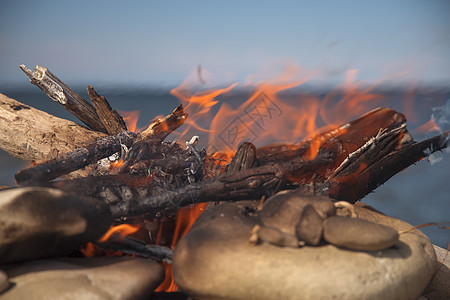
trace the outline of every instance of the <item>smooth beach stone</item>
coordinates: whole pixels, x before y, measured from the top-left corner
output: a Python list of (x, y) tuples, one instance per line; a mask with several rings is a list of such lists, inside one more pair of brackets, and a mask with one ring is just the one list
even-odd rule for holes
[[(206, 210), (197, 220), (188, 234), (178, 242), (174, 254), (172, 268), (175, 281), (182, 290), (195, 299), (417, 299), (424, 290), (436, 269), (436, 256), (429, 239), (417, 229), (401, 235), (399, 241), (394, 247), (379, 251), (356, 251), (343, 249), (329, 244), (322, 246), (307, 246), (298, 248), (280, 247), (265, 243), (254, 246), (249, 244), (249, 234), (254, 227), (261, 224), (259, 217), (243, 214), (246, 205), (239, 202), (219, 205)], [(385, 216), (366, 205), (357, 203), (355, 207), (358, 216), (400, 230), (412, 227), (405, 222)]]
[(0, 294), (9, 287), (9, 283), (8, 276), (4, 271), (0, 270)]
[(397, 231), (391, 227), (386, 226), (362, 219), (338, 216), (333, 216), (326, 219), (323, 224), (323, 236), (326, 241), (336, 246), (354, 250), (362, 250), (371, 251), (382, 250), (393, 246), (398, 242), (399, 236)]
[(9, 189), (0, 191), (0, 263), (5, 263), (61, 255), (65, 254), (76, 249), (81, 245), (89, 241), (96, 241), (108, 228), (112, 221), (110, 211), (107, 207), (56, 189), (41, 187), (29, 187)]
[(13, 284), (7, 291), (0, 295), (1, 300), (25, 299), (30, 300), (53, 299), (64, 299), (68, 300), (83, 299), (149, 299), (153, 291), (162, 281), (164, 277), (164, 269), (159, 263), (147, 259), (124, 257), (97, 257), (95, 258), (71, 258), (38, 260), (8, 265), (6, 270)]
[(296, 236), (297, 236), (299, 240), (306, 242), (307, 245), (319, 245), (322, 236), (323, 228), (323, 220), (312, 205), (307, 205), (304, 209), (302, 213), (301, 217), (295, 228), (296, 232)]
[(269, 198), (264, 204), (263, 208), (259, 214), (262, 223), (267, 226), (277, 228), (287, 234), (295, 235), (295, 226), (300, 219), (303, 210), (306, 205), (312, 205), (323, 219), (335, 214), (336, 210), (333, 203), (329, 198), (321, 196), (303, 196), (295, 190), (291, 191), (282, 191)]

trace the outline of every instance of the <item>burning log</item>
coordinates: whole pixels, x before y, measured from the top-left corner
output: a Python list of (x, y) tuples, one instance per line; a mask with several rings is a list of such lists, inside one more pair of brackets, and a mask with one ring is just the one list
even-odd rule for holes
[(38, 87), (53, 100), (57, 102), (88, 126), (91, 130), (107, 133), (108, 132), (99, 117), (95, 109), (92, 105), (71, 89), (57, 77), (46, 68), (37, 65), (34, 72), (29, 69), (24, 65), (20, 65), (21, 70), (30, 78), (30, 82)]
[[(329, 195), (334, 198), (354, 203), (385, 182), (391, 177), (405, 168), (432, 153), (448, 146), (448, 132), (417, 144), (413, 142), (402, 123), (389, 124), (384, 130), (379, 128), (372, 137), (360, 138), (360, 145), (355, 144), (351, 147), (343, 146), (354, 150), (345, 156), (337, 150), (331, 151), (326, 148), (320, 148), (315, 158), (311, 160), (296, 158), (280, 163), (269, 163), (255, 168), (222, 175), (161, 193), (141, 199), (132, 205), (124, 202), (111, 207), (112, 212), (115, 217), (127, 215), (137, 215), (170, 207), (175, 208), (202, 202), (250, 199), (257, 199), (264, 195), (270, 195), (279, 190), (283, 189), (302, 188), (306, 194)], [(342, 135), (332, 136), (331, 140), (342, 143), (351, 138), (345, 131)], [(351, 122), (347, 132), (358, 132), (353, 126), (359, 122)], [(392, 115), (393, 111), (382, 109), (375, 112), (383, 112)], [(371, 181), (367, 181), (368, 170), (372, 170)], [(379, 114), (366, 114), (363, 118), (370, 118)], [(331, 145), (328, 140), (323, 144)], [(325, 132), (324, 137), (329, 134)]]
[(407, 145), (398, 150), (378, 156), (375, 150), (370, 151), (370, 154), (361, 156), (362, 160), (357, 163), (353, 163), (354, 167), (354, 172), (337, 172), (330, 177), (324, 185), (328, 189), (328, 193), (332, 198), (344, 200), (354, 203), (368, 194), (384, 183), (393, 176), (411, 165), (433, 153), (444, 149), (448, 147), (450, 142), (449, 131), (444, 133), (420, 142), (414, 142)]

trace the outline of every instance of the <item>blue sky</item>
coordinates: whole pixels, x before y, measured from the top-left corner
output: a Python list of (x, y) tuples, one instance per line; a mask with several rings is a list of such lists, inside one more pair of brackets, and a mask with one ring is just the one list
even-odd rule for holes
[(269, 75), (278, 71), (286, 65), (295, 65), (320, 72), (319, 80), (332, 83), (341, 81), (347, 69), (359, 69), (358, 79), (372, 81), (400, 72), (406, 72), (400, 80), (424, 83), (450, 83), (450, 0), (364, 1), (93, 1), (37, 1), (1, 0), (0, 5), (0, 87), (15, 83), (26, 83), (27, 79), (17, 67), (22, 63), (31, 68), (37, 64), (45, 66), (69, 84), (104, 83), (116, 83), (146, 85), (177, 85), (200, 64), (214, 75), (217, 81), (243, 80), (247, 75), (262, 73)]

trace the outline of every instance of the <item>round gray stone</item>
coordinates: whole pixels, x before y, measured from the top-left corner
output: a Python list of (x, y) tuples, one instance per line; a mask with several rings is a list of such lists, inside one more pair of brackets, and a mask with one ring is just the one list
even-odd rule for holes
[(112, 221), (111, 214), (108, 207), (57, 189), (41, 187), (28, 187), (24, 188), (17, 188), (0, 191), (0, 263), (6, 263), (24, 260), (63, 255), (79, 247), (86, 242), (98, 239), (108, 228)]
[[(281, 247), (265, 243), (252, 247), (248, 241), (248, 234), (254, 226), (261, 223), (257, 216), (246, 215), (242, 213), (246, 204), (222, 204), (208, 210), (199, 218), (190, 231), (178, 244), (173, 257), (173, 272), (175, 281), (182, 290), (195, 298), (202, 299), (416, 299), (423, 291), (433, 275), (436, 265), (436, 257), (431, 243), (424, 234), (416, 230), (401, 235), (398, 243), (390, 249), (369, 252), (340, 249), (332, 245), (318, 246), (306, 246), (301, 248)], [(412, 227), (405, 222), (385, 216), (364, 204), (356, 204), (358, 217), (401, 230)]]

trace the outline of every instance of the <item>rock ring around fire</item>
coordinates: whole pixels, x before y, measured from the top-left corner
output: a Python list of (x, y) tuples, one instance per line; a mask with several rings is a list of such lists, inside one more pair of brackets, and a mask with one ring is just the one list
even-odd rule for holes
[[(175, 281), (182, 290), (198, 299), (330, 299), (414, 299), (420, 296), (435, 272), (436, 264), (436, 256), (432, 245), (427, 237), (417, 230), (400, 235), (399, 241), (394, 247), (380, 251), (354, 251), (342, 249), (332, 245), (313, 247), (307, 246), (299, 248), (281, 247), (266, 243), (251, 247), (248, 241), (249, 233), (254, 226), (260, 223), (258, 217), (243, 213), (254, 202), (242, 202), (231, 204), (223, 204), (210, 209), (199, 218), (190, 231), (178, 244), (173, 258), (173, 272)], [(385, 216), (367, 205), (359, 203), (354, 207), (360, 218), (395, 228), (398, 231), (412, 227), (408, 223)]]

